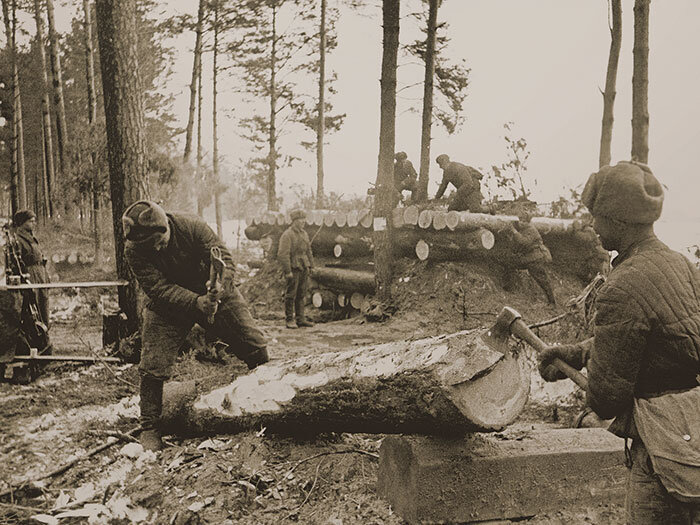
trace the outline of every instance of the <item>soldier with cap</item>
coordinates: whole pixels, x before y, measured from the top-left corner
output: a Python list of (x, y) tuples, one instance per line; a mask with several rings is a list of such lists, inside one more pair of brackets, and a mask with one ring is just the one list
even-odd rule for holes
[(290, 212), (291, 224), (280, 237), (278, 249), (278, 259), (283, 269), (286, 280), (285, 303), (285, 311), (286, 327), (292, 329), (300, 327), (310, 327), (314, 325), (305, 316), (305, 299), (308, 277), (314, 263), (310, 240), (304, 228), (306, 214), (304, 210), (297, 209)]
[[(126, 241), (125, 254), (128, 264), (149, 300), (143, 313), (142, 348), (139, 370), (141, 378), (140, 391), (141, 424), (143, 428), (140, 440), (145, 449), (159, 450), (162, 446), (158, 423), (162, 410), (163, 383), (170, 377), (177, 355), (193, 325), (197, 323), (210, 334), (227, 344), (230, 352), (245, 363), (250, 370), (269, 360), (265, 339), (261, 331), (256, 327), (245, 300), (234, 285), (233, 261), (227, 248), (207, 224), (199, 217), (167, 213), (157, 203), (143, 200), (129, 206), (121, 218)], [(223, 284), (215, 293), (216, 298), (207, 293), (210, 264), (211, 247), (219, 248), (226, 266), (222, 278)], [(213, 313), (213, 324), (208, 320)]]
[(418, 175), (411, 161), (408, 160), (406, 152), (397, 152), (394, 157), (395, 161), (394, 166), (394, 188), (398, 194), (397, 197), (399, 201), (403, 199), (402, 191), (409, 190), (411, 193), (411, 201), (415, 198), (418, 185), (417, 181)]
[(434, 199), (440, 199), (444, 194), (449, 184), (453, 184), (457, 190), (447, 210), (478, 212), (486, 211), (482, 204), (483, 196), (481, 192), (481, 186), (480, 182), (484, 175), (474, 168), (455, 161), (450, 161), (449, 156), (445, 154), (441, 154), (436, 159), (437, 163), (443, 171), (443, 178)]
[(695, 266), (681, 254), (670, 249), (654, 235), (653, 223), (660, 217), (664, 196), (661, 184), (646, 165), (630, 162), (621, 162), (613, 167), (607, 166), (590, 176), (583, 191), (582, 200), (593, 216), (595, 229), (605, 250), (617, 250), (610, 274), (597, 295), (593, 337), (581, 343), (549, 347), (540, 356), (540, 373), (548, 382), (564, 378), (550, 363), (557, 357), (578, 369), (586, 367), (588, 372), (587, 403), (602, 419), (615, 418), (609, 430), (624, 439), (629, 473), (626, 502), (627, 522), (631, 524), (700, 524), (700, 385), (700, 274)]

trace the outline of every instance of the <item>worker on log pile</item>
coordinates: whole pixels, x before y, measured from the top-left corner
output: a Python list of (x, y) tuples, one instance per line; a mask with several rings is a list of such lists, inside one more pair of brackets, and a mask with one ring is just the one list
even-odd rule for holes
[[(162, 446), (158, 423), (162, 410), (163, 384), (170, 376), (179, 351), (194, 323), (199, 324), (211, 335), (226, 343), (230, 352), (245, 363), (250, 370), (269, 360), (265, 339), (262, 333), (255, 325), (245, 300), (234, 285), (233, 261), (227, 248), (206, 223), (200, 217), (166, 213), (160, 205), (150, 201), (138, 201), (129, 206), (122, 216), (126, 259), (139, 284), (149, 299), (143, 314), (141, 362), (139, 366), (140, 378), (141, 443), (147, 450), (159, 450)], [(209, 283), (212, 248), (218, 248), (225, 265), (219, 285), (212, 288)]]
[(437, 163), (443, 171), (443, 178), (434, 199), (440, 199), (444, 194), (449, 184), (452, 183), (457, 190), (452, 201), (449, 205), (448, 210), (478, 212), (486, 212), (487, 210), (482, 204), (483, 196), (481, 192), (481, 180), (484, 176), (479, 171), (472, 167), (462, 164), (458, 162), (450, 161), (449, 156), (445, 154), (441, 154), (436, 159)]
[(662, 186), (647, 166), (631, 162), (621, 162), (613, 167), (607, 166), (589, 177), (581, 198), (593, 216), (595, 229), (605, 249), (618, 251), (612, 270), (597, 296), (593, 337), (581, 343), (549, 347), (541, 354), (539, 369), (543, 378), (552, 381), (564, 378), (550, 363), (558, 357), (577, 369), (586, 367), (588, 372), (587, 403), (602, 419), (615, 418), (608, 430), (625, 439), (625, 450), (629, 476), (626, 501), (627, 521), (631, 524), (700, 524), (700, 320), (700, 274), (695, 266), (681, 254), (670, 249), (655, 236), (652, 225), (660, 216), (664, 197)]
[(394, 188), (397, 192), (395, 206), (398, 202), (403, 200), (403, 191), (408, 190), (411, 192), (409, 203), (414, 200), (418, 186), (417, 181), (418, 175), (411, 161), (409, 161), (405, 152), (399, 152), (394, 155), (395, 160), (394, 167)]
[(278, 259), (283, 269), (286, 279), (285, 302), (285, 312), (286, 328), (295, 329), (301, 327), (310, 327), (314, 325), (305, 316), (305, 301), (308, 278), (314, 262), (311, 245), (308, 235), (304, 228), (306, 217), (305, 211), (298, 209), (290, 212), (291, 224), (280, 237), (278, 249)]
[(531, 214), (525, 210), (519, 210), (518, 214), (519, 220), (509, 224), (506, 233), (510, 240), (514, 257), (512, 264), (506, 264), (504, 275), (505, 280), (504, 289), (512, 288), (512, 280), (517, 269), (525, 269), (543, 290), (550, 304), (556, 305), (556, 301), (551, 283), (546, 268), (552, 261), (551, 253), (545, 245), (539, 232), (531, 223)]

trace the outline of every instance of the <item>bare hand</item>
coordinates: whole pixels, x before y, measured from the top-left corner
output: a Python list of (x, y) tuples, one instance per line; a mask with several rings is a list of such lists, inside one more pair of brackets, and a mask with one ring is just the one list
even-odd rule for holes
[(218, 300), (210, 298), (208, 294), (198, 296), (197, 301), (197, 306), (198, 310), (208, 317), (215, 314), (217, 309), (218, 304)]

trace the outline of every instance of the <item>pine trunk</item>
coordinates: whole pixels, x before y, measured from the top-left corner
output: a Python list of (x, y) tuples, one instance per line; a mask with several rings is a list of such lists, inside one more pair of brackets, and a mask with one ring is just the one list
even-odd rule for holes
[(393, 230), (391, 223), (394, 191), (393, 174), (393, 160), (395, 144), (396, 90), (396, 75), (399, 35), (400, 0), (383, 0), (383, 52), (381, 78), (381, 98), (379, 156), (374, 215), (374, 256), (376, 268), (376, 292), (379, 300), (387, 303), (391, 301), (392, 260), (393, 256), (392, 238)]
[(202, 67), (199, 68), (197, 83), (198, 83), (197, 108), (197, 143), (196, 166), (196, 179), (198, 187), (197, 194), (197, 215), (203, 218), (205, 206), (202, 191), (206, 186), (204, 183), (204, 175), (202, 171), (202, 161), (203, 157), (202, 140), (202, 105), (203, 101), (202, 82)]
[(10, 146), (10, 184), (9, 201), (10, 207), (9, 214), (12, 215), (19, 210), (18, 179), (18, 154), (17, 125), (16, 98), (18, 87), (18, 83), (14, 74), (17, 70), (16, 59), (16, 50), (15, 33), (16, 29), (15, 8), (15, 2), (13, 0), (10, 7), (9, 0), (2, 0), (3, 15), (5, 26), (8, 51), (11, 62), (11, 68), (13, 72), (12, 89), (12, 95), (13, 99), (12, 108), (12, 138)]
[(214, 35), (213, 58), (213, 90), (212, 94), (213, 98), (212, 104), (213, 112), (213, 154), (214, 202), (217, 233), (220, 238), (223, 238), (222, 221), (220, 198), (219, 163), (218, 152), (217, 117), (217, 68), (219, 28), (219, 1), (214, 1)]
[(644, 163), (648, 163), (648, 130), (649, 126), (648, 97), (649, 17), (650, 0), (635, 0), (634, 11), (633, 75), (632, 110), (632, 143), (631, 156), (632, 160)]
[(325, 125), (325, 78), (326, 56), (326, 0), (321, 0), (320, 42), (319, 77), (319, 97), (318, 116), (319, 120), (317, 128), (317, 179), (316, 202), (316, 207), (320, 209), (323, 208), (324, 198), (324, 147)]
[(491, 432), (501, 430), (515, 419), (524, 407), (529, 394), (530, 374), (523, 352), (513, 352), (507, 347), (496, 350), (487, 345), (478, 333), (465, 331), (416, 341), (401, 341), (300, 358), (263, 366), (223, 387), (197, 395), (194, 382), (167, 384), (164, 394), (163, 422), (166, 430), (186, 435), (228, 433), (265, 427), (271, 432), (299, 435), (328, 432), (397, 433), (445, 435), (458, 436), (468, 432)]
[(12, 83), (13, 99), (13, 141), (16, 157), (16, 178), (18, 207), (23, 209), (27, 208), (28, 203), (27, 196), (24, 157), (23, 123), (21, 98), (18, 67), (16, 56), (16, 33), (17, 29), (16, 2), (13, 0), (12, 41), (12, 63), (13, 79)]
[(269, 87), (270, 103), (269, 151), (268, 156), (268, 170), (267, 190), (268, 210), (277, 210), (276, 185), (276, 165), (277, 161), (276, 138), (276, 117), (277, 109), (276, 76), (277, 59), (276, 55), (277, 35), (276, 21), (277, 15), (277, 6), (273, 2), (272, 9), (272, 40), (270, 60), (270, 83)]
[(424, 60), (425, 64), (424, 87), (422, 119), (421, 138), (421, 150), (418, 191), (418, 201), (427, 201), (429, 177), (431, 134), (433, 103), (433, 95), (435, 68), (435, 48), (437, 27), (438, 0), (429, 0), (429, 11), (427, 27), (426, 48)]
[(616, 81), (620, 51), (622, 38), (622, 15), (621, 0), (611, 0), (612, 20), (612, 26), (610, 27), (611, 39), (606, 77), (605, 91), (603, 94), (603, 113), (599, 160), (599, 167), (608, 166), (611, 161), (611, 147), (614, 118), (614, 103), (616, 96)]
[(60, 173), (65, 177), (68, 159), (66, 148), (68, 141), (66, 119), (66, 114), (63, 90), (62, 70), (59, 50), (58, 35), (55, 28), (55, 22), (53, 0), (46, 0), (49, 36), (50, 60), (53, 82), (53, 90), (54, 106), (56, 113), (56, 134), (58, 150), (59, 166)]
[(130, 286), (119, 287), (119, 306), (127, 314), (129, 331), (134, 332), (139, 328), (136, 282), (124, 257), (124, 244), (121, 217), (127, 205), (141, 198), (141, 189), (146, 173), (146, 150), (144, 132), (143, 92), (139, 71), (137, 56), (136, 0), (96, 0), (97, 23), (104, 97), (114, 236), (116, 266), (118, 278), (130, 281)]
[(202, 38), (205, 0), (199, 0), (198, 15), (197, 19), (195, 45), (193, 52), (193, 62), (192, 75), (190, 87), (190, 100), (184, 152), (183, 160), (187, 163), (190, 155), (194, 128), (195, 113), (197, 101), (197, 86), (201, 68)]

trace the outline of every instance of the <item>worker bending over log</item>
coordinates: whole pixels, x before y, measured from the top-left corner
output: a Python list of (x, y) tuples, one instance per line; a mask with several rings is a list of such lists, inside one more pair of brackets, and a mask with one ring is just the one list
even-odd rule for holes
[[(203, 220), (195, 216), (168, 214), (156, 203), (149, 201), (138, 201), (127, 208), (122, 218), (124, 234), (126, 240), (125, 253), (128, 264), (149, 300), (143, 313), (142, 348), (140, 366), (140, 404), (142, 432), (139, 440), (146, 450), (159, 450), (162, 446), (158, 424), (162, 411), (163, 384), (170, 376), (178, 353), (195, 322), (228, 345), (231, 353), (246, 363), (250, 370), (269, 360), (265, 339), (262, 333), (255, 325), (244, 298), (234, 285), (233, 260), (224, 244)], [(210, 290), (211, 248), (218, 248), (225, 265), (220, 284)]]
[(286, 280), (285, 301), (285, 312), (286, 328), (295, 329), (299, 327), (310, 327), (314, 325), (305, 316), (305, 298), (309, 273), (313, 267), (313, 257), (311, 245), (308, 235), (304, 228), (306, 214), (304, 210), (293, 210), (290, 214), (292, 223), (280, 237), (278, 251), (278, 259), (284, 271)]
[(552, 381), (563, 378), (551, 364), (553, 358), (560, 358), (579, 370), (585, 366), (588, 372), (587, 403), (602, 419), (616, 418), (608, 430), (624, 438), (629, 475), (626, 503), (627, 523), (636, 525), (667, 524), (700, 524), (700, 331), (700, 274), (695, 266), (681, 254), (671, 250), (654, 235), (653, 224), (660, 216), (664, 197), (661, 184), (646, 165), (621, 161), (614, 167), (607, 166), (589, 177), (581, 198), (594, 217), (594, 228), (606, 250), (617, 250), (608, 279), (598, 292), (594, 322), (594, 337), (577, 344), (550, 347), (541, 354), (540, 373), (545, 380)]
[(483, 176), (479, 171), (472, 167), (462, 164), (458, 162), (450, 161), (449, 156), (445, 154), (441, 154), (436, 159), (437, 163), (443, 171), (443, 176), (442, 181), (436, 194), (434, 199), (440, 199), (444, 194), (449, 184), (453, 184), (457, 190), (447, 210), (478, 212), (489, 212), (482, 204), (483, 196), (481, 192), (481, 186), (480, 182)]
[(395, 206), (403, 199), (403, 191), (407, 190), (412, 192), (408, 202), (413, 202), (416, 196), (418, 175), (411, 161), (409, 161), (405, 152), (397, 152), (394, 157), (395, 158), (394, 169), (394, 188), (397, 192)]
[(530, 222), (532, 217), (529, 212), (523, 210), (518, 213), (519, 220), (513, 223), (509, 223), (505, 232), (511, 243), (514, 258), (511, 264), (505, 263), (504, 268), (504, 287), (507, 291), (512, 287), (516, 269), (525, 269), (544, 291), (548, 301), (551, 305), (557, 305), (553, 290), (547, 271), (547, 265), (551, 264), (552, 258), (550, 251), (545, 245), (539, 232)]

